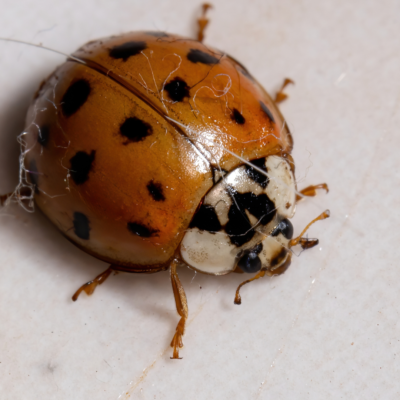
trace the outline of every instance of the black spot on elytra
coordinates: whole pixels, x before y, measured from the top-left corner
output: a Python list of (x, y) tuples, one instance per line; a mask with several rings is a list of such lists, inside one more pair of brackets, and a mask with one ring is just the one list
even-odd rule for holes
[(109, 50), (109, 54), (112, 58), (117, 59), (123, 59), (123, 61), (127, 61), (128, 58), (136, 55), (147, 48), (146, 42), (142, 41), (132, 41), (119, 45), (115, 46)]
[(236, 192), (231, 194), (233, 202), (229, 210), (228, 215), (229, 220), (225, 227), (225, 231), (230, 237), (231, 243), (237, 246), (241, 246), (249, 241), (254, 236), (255, 232), (245, 211), (246, 209), (251, 214), (257, 218), (260, 224), (265, 225), (269, 223), (273, 218), (276, 212), (274, 203), (270, 200), (266, 194), (256, 195), (250, 192), (242, 194)]
[(47, 146), (49, 139), (50, 130), (48, 126), (46, 125), (39, 128), (38, 137), (37, 139), (38, 143), (45, 147)]
[(63, 97), (61, 102), (61, 106), (63, 113), (66, 117), (69, 117), (79, 110), (79, 109), (86, 101), (90, 93), (91, 89), (89, 82), (84, 79), (80, 79), (69, 86)]
[[(266, 188), (269, 182), (269, 178), (268, 176), (263, 174), (257, 170), (250, 166), (246, 164), (245, 167), (246, 173), (250, 179), (251, 179), (259, 184), (262, 188)], [(254, 160), (250, 163), (267, 173), (268, 173), (268, 171), (265, 164), (265, 158)]]
[(241, 113), (235, 108), (234, 108), (231, 115), (232, 120), (233, 120), (238, 124), (243, 124), (245, 123), (245, 119)]
[(178, 77), (176, 77), (167, 83), (164, 88), (168, 93), (170, 99), (176, 102), (180, 102), (181, 101), (186, 97), (190, 97), (189, 90), (190, 89), (187, 84), (184, 80)]
[(35, 160), (31, 160), (29, 164), (28, 174), (30, 182), (34, 185), (34, 190), (35, 194), (39, 194), (40, 193), (38, 189), (38, 182), (39, 174)]
[(78, 212), (75, 212), (73, 216), (73, 220), (74, 232), (79, 238), (86, 240), (88, 240), (90, 235), (90, 228), (89, 221), (86, 215), (82, 213)]
[(164, 201), (165, 199), (165, 197), (163, 193), (163, 189), (161, 184), (159, 183), (157, 183), (152, 180), (148, 183), (147, 188), (150, 194), (155, 201)]
[(205, 230), (213, 233), (221, 230), (221, 225), (217, 215), (213, 206), (207, 205), (202, 204), (194, 216), (190, 225), (190, 229), (196, 227), (201, 230)]
[(210, 65), (214, 65), (218, 63), (219, 63), (219, 59), (212, 55), (208, 53), (206, 53), (198, 49), (190, 49), (189, 53), (187, 55), (187, 59), (193, 63), (200, 63)]
[(130, 117), (125, 120), (120, 127), (120, 133), (125, 137), (131, 142), (137, 142), (141, 141), (148, 136), (152, 134), (152, 129), (151, 125), (150, 125), (136, 117)]
[(267, 116), (270, 120), (271, 122), (275, 123), (274, 117), (273, 116), (271, 112), (264, 103), (260, 101), (261, 102), (259, 102), (262, 109)]
[(128, 230), (132, 233), (136, 235), (141, 237), (148, 238), (152, 236), (159, 231), (155, 230), (154, 230), (150, 228), (149, 228), (142, 224), (134, 222), (128, 222), (127, 225)]
[(170, 36), (166, 33), (161, 31), (148, 31), (144, 32), (145, 34), (155, 37), (166, 37)]
[(273, 231), (272, 230), (271, 236), (275, 237), (276, 235), (277, 237), (280, 232), (286, 239), (291, 239), (293, 236), (294, 231), (292, 223), (287, 219), (283, 219)]
[(95, 157), (95, 152), (94, 150), (89, 154), (82, 151), (77, 152), (70, 160), (71, 167), (70, 168), (70, 174), (73, 180), (77, 185), (82, 184), (88, 180), (90, 171)]
[(241, 268), (243, 272), (250, 273), (254, 273), (260, 271), (262, 264), (258, 254), (262, 251), (263, 247), (262, 243), (259, 243), (251, 249), (242, 252), (237, 256), (240, 257), (237, 266)]

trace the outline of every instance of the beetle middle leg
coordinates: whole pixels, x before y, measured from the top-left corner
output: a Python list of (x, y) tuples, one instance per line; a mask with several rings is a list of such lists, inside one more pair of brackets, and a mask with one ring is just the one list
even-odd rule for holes
[(284, 89), (290, 84), (294, 84), (294, 81), (286, 77), (281, 87), (276, 94), (274, 99), (275, 103), (279, 104), (288, 98), (288, 96), (285, 92), (284, 94)]
[(79, 296), (82, 291), (85, 291), (87, 295), (91, 295), (94, 291), (96, 287), (104, 282), (110, 275), (114, 270), (111, 265), (109, 268), (97, 276), (97, 277), (81, 286), (75, 293), (72, 297), (72, 300), (75, 301), (77, 300)]
[(177, 325), (175, 334), (171, 342), (171, 347), (173, 347), (173, 355), (170, 359), (180, 359), (179, 354), (179, 348), (183, 348), (183, 343), (182, 338), (184, 334), (185, 330), (186, 323), (188, 316), (188, 307), (186, 295), (183, 287), (179, 279), (177, 272), (177, 263), (174, 259), (170, 267), (171, 280), (177, 311), (181, 318)]

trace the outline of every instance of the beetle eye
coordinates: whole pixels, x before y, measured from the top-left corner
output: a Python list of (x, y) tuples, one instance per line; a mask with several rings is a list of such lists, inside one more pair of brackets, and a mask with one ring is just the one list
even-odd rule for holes
[(287, 219), (283, 219), (273, 231), (270, 236), (277, 236), (280, 232), (287, 239), (291, 239), (293, 236), (293, 226), (291, 222)]
[(248, 273), (252, 273), (260, 271), (261, 267), (261, 261), (257, 254), (254, 252), (250, 252), (241, 257), (237, 265), (241, 268), (242, 271)]
[(262, 250), (262, 243), (260, 243), (252, 249), (247, 251), (243, 252), (237, 264), (238, 267), (244, 272), (248, 273), (252, 273), (260, 271), (262, 266), (261, 261), (258, 255)]

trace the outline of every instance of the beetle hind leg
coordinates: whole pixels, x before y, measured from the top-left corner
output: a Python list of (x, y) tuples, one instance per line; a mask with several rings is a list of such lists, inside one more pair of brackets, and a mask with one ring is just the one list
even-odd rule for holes
[(102, 284), (110, 275), (114, 270), (113, 269), (111, 265), (109, 268), (97, 276), (97, 277), (81, 286), (75, 293), (72, 297), (72, 300), (75, 301), (77, 300), (79, 296), (82, 291), (85, 291), (87, 295), (91, 295), (94, 291), (98, 285)]
[(206, 18), (207, 9), (212, 8), (212, 5), (208, 3), (203, 3), (202, 8), (202, 17), (197, 20), (198, 28), (197, 40), (202, 43), (204, 39), (204, 32), (210, 20)]
[(188, 308), (186, 295), (183, 287), (179, 279), (177, 272), (177, 262), (173, 261), (170, 268), (171, 280), (177, 311), (181, 318), (177, 325), (175, 334), (171, 342), (171, 347), (173, 347), (173, 355), (170, 359), (180, 359), (179, 354), (179, 349), (183, 347), (183, 343), (182, 338), (184, 334), (185, 330), (186, 323), (188, 316)]

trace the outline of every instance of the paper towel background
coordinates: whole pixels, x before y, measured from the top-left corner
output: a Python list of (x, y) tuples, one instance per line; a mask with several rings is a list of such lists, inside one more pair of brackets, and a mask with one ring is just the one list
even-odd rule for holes
[[(84, 253), (65, 240), (39, 212), (30, 215), (14, 205), (0, 211), (1, 274), (0, 285), (0, 395), (1, 399), (209, 399), (336, 399), (340, 398), (399, 399), (400, 328), (399, 323), (400, 296), (399, 247), (400, 237), (399, 186), (400, 60), (400, 2), (387, 0), (377, 1), (258, 0), (244, 1), (216, 0), (205, 43), (226, 51), (247, 66), (253, 75), (273, 94), (286, 76), (297, 82), (287, 90), (291, 98), (280, 107), (293, 131), (299, 187), (327, 181), (332, 191), (299, 205), (294, 222), (296, 232), (326, 208), (331, 208), (332, 218), (314, 225), (309, 234), (320, 238), (320, 246), (294, 258), (291, 268), (281, 277), (260, 280), (242, 289), (242, 306), (233, 305), (234, 290), (244, 277), (236, 275), (222, 277), (200, 276), (187, 269), (179, 272), (189, 300), (190, 317), (181, 361), (171, 360), (169, 343), (178, 322), (168, 272), (149, 276), (122, 274), (112, 277), (90, 297), (83, 295), (76, 304), (69, 299), (78, 287), (108, 266)], [(68, 53), (91, 39), (132, 30), (164, 30), (193, 37), (200, 3), (181, 0), (109, 1), (0, 0), (0, 36), (38, 43)], [(12, 190), (18, 179), (18, 148), (15, 138), (22, 130), (26, 107), (41, 80), (63, 61), (64, 57), (36, 48), (10, 43), (0, 43), (0, 193)]]

